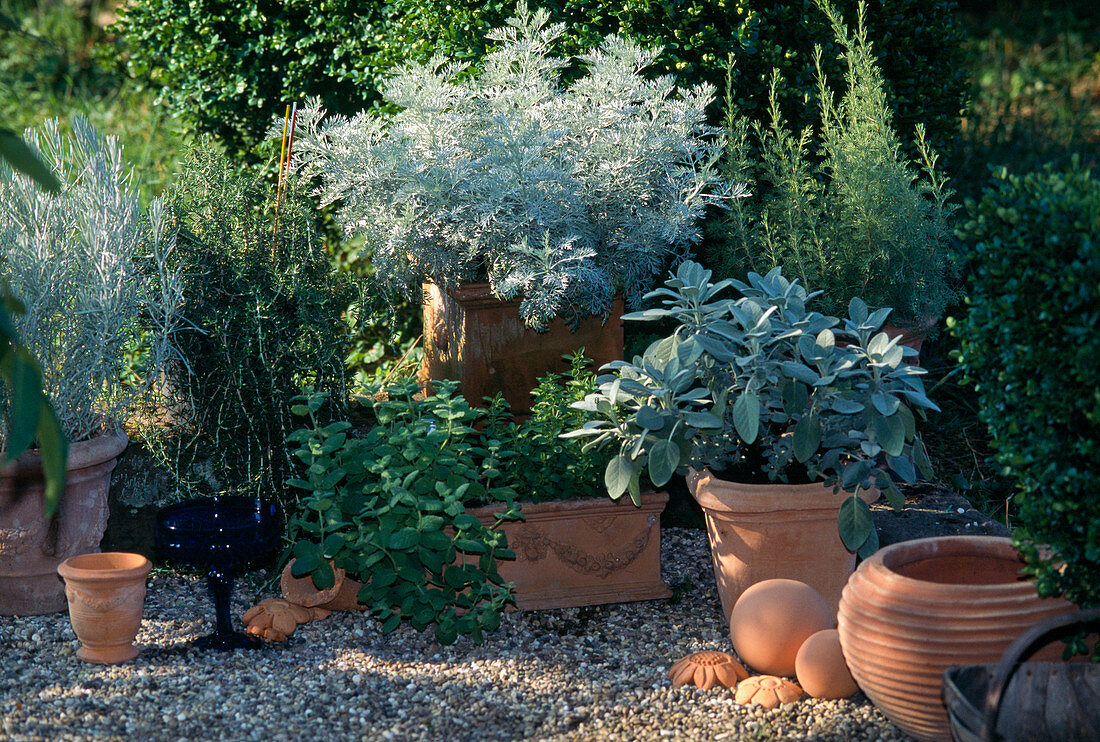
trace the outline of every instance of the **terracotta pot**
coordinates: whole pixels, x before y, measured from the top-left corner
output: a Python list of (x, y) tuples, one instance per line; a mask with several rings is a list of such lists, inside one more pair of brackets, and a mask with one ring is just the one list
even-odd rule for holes
[(943, 675), (949, 666), (995, 663), (1015, 638), (1040, 620), (1074, 609), (1063, 599), (1038, 599), (1035, 584), (1018, 576), (1023, 565), (1009, 538), (982, 536), (954, 536), (912, 540), (886, 547), (862, 563), (845, 588), (839, 610), (839, 634), (844, 657), (856, 681), (867, 697), (906, 733), (921, 740), (951, 740), (948, 716), (941, 698)]
[(86, 554), (68, 558), (59, 565), (57, 571), (65, 581), (65, 589), (72, 626), (83, 647), (76, 652), (79, 658), (92, 663), (113, 664), (133, 659), (140, 651), (132, 644), (141, 624), (146, 587), (145, 580), (151, 568), (150, 560), (139, 554), (116, 552)]
[[(668, 598), (672, 594), (660, 575), (660, 514), (668, 500), (667, 492), (641, 494), (642, 507), (636, 507), (626, 498), (620, 503), (606, 498), (521, 504), (526, 521), (507, 521), (500, 524), (517, 559), (498, 561), (498, 567), (503, 579), (514, 583), (516, 606), (522, 610), (545, 609)], [(495, 522), (493, 515), (500, 507), (491, 506), (468, 510), (490, 528)]]
[(920, 366), (919, 356), (923, 343), (932, 329), (936, 326), (938, 319), (934, 317), (930, 317), (919, 322), (902, 326), (886, 323), (881, 329), (891, 338), (898, 337), (900, 345), (904, 345), (917, 351), (918, 355), (908, 361), (911, 365)]
[[(835, 613), (842, 590), (855, 565), (855, 554), (846, 548), (840, 538), (837, 520), (841, 503), (851, 495), (846, 492), (833, 493), (832, 488), (818, 483), (795, 485), (778, 484), (760, 485), (739, 483), (717, 478), (709, 471), (689, 470), (687, 486), (704, 511), (715, 577), (727, 624), (734, 605), (742, 592), (755, 583), (774, 578), (797, 580), (814, 588), (825, 598), (830, 610)], [(870, 503), (878, 498), (878, 490), (861, 490), (859, 495)]]
[(546, 332), (539, 333), (525, 326), (519, 312), (520, 301), (503, 302), (492, 294), (487, 283), (465, 284), (449, 294), (433, 284), (425, 284), (423, 313), (424, 355), (418, 378), (422, 385), (433, 379), (452, 379), (461, 382), (460, 391), (471, 404), (480, 404), (483, 398), (502, 393), (514, 413), (521, 418), (530, 413), (531, 391), (537, 384), (537, 379), (551, 372), (561, 373), (569, 369), (561, 357), (583, 347), (596, 368), (623, 355), (622, 299), (615, 299), (612, 314), (605, 323), (597, 317), (585, 317), (574, 333), (561, 317), (553, 320)]
[(58, 510), (51, 519), (44, 518), (44, 482), (40, 457), (34, 452), (24, 454), (0, 471), (0, 615), (36, 615), (63, 611), (66, 607), (64, 588), (57, 575), (58, 565), (70, 556), (98, 551), (108, 518), (107, 494), (116, 458), (126, 447), (127, 439), (123, 433), (111, 433), (70, 445), (67, 463), (67, 482)]

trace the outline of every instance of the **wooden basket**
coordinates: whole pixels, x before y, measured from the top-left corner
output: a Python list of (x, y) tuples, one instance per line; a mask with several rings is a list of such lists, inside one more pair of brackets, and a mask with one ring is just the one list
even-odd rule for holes
[(944, 673), (943, 694), (950, 721), (952, 735), (956, 742), (1042, 742), (1095, 742), (1100, 739), (1100, 664), (1088, 662), (1024, 662), (1035, 652), (1055, 640), (1085, 630), (1100, 631), (1100, 608), (1061, 615), (1042, 621), (1018, 637), (1005, 652), (997, 665), (954, 666)]

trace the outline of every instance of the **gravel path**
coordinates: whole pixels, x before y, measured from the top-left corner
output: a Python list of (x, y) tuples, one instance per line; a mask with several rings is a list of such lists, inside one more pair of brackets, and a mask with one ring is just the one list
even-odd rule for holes
[[(664, 577), (675, 592), (673, 600), (509, 614), (480, 647), (463, 638), (448, 648), (437, 644), (431, 631), (417, 632), (405, 626), (383, 637), (375, 620), (360, 613), (342, 613), (299, 628), (287, 643), (249, 652), (224, 653), (187, 651), (184, 642), (211, 631), (212, 612), (202, 579), (157, 572), (150, 578), (142, 628), (136, 640), (144, 652), (133, 662), (116, 666), (89, 665), (75, 658), (77, 643), (66, 614), (25, 618), (0, 617), (0, 740), (360, 740), (906, 740), (861, 694), (848, 701), (803, 701), (771, 711), (735, 704), (731, 689), (672, 688), (666, 672), (673, 660), (704, 648), (731, 652), (713, 581), (705, 532), (665, 528), (662, 546)], [(236, 617), (262, 596), (240, 583), (234, 600)]]

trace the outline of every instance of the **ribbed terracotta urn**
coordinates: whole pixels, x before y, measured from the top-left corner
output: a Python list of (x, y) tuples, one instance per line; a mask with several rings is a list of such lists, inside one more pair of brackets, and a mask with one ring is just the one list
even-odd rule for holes
[(72, 626), (83, 647), (76, 652), (78, 657), (91, 663), (114, 664), (132, 659), (140, 653), (133, 643), (141, 624), (146, 587), (145, 580), (152, 565), (144, 555), (123, 552), (88, 553), (69, 558), (60, 564), (57, 571), (65, 581), (65, 590)]
[(1009, 538), (978, 536), (954, 536), (912, 540), (885, 547), (860, 565), (845, 587), (838, 612), (839, 634), (844, 657), (859, 687), (888, 718), (910, 736), (927, 741), (951, 739), (948, 716), (941, 697), (943, 674), (950, 666), (996, 663), (1010, 643), (1021, 633), (1045, 618), (1074, 609), (1070, 603), (1060, 599), (1039, 599), (1034, 583), (1020, 577), (1023, 564)]
[[(838, 493), (819, 483), (795, 485), (779, 484), (746, 484), (720, 479), (707, 470), (689, 470), (687, 486), (704, 511), (716, 582), (727, 622), (738, 597), (753, 584), (772, 578), (796, 580), (812, 587), (824, 597), (831, 611), (836, 611), (842, 590), (855, 565), (855, 554), (846, 548), (840, 538), (837, 520), (841, 503), (852, 495), (843, 491)], [(861, 497), (870, 502), (878, 497), (878, 490), (861, 490)]]

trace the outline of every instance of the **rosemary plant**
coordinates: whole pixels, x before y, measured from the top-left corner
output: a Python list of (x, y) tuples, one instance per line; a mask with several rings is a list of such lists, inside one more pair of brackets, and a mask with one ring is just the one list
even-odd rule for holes
[(821, 129), (792, 132), (781, 116), (777, 99), (778, 75), (773, 75), (770, 99), (770, 122), (748, 121), (726, 95), (728, 153), (724, 161), (725, 177), (748, 181), (755, 198), (733, 203), (716, 234), (708, 257), (720, 274), (739, 277), (751, 271), (765, 273), (777, 265), (806, 285), (821, 287), (823, 311), (838, 313), (856, 296), (875, 307), (892, 306), (898, 321), (916, 324), (938, 316), (956, 295), (950, 283), (950, 217), (955, 207), (949, 201), (952, 193), (918, 124), (916, 147), (923, 161), (917, 166), (910, 161), (893, 126), (883, 77), (866, 34), (862, 2), (856, 31), (852, 34), (832, 8), (821, 2), (844, 53), (848, 66), (843, 97), (837, 102), (822, 71), (821, 48), (817, 48), (818, 98), (821, 102)]

